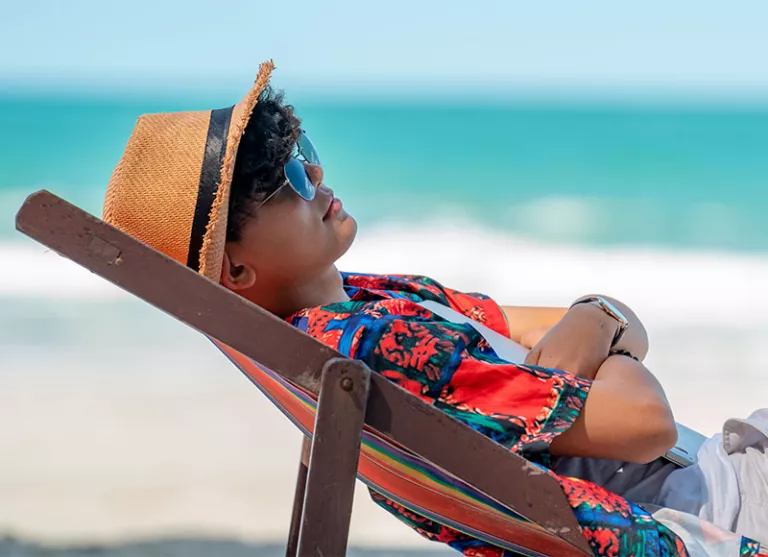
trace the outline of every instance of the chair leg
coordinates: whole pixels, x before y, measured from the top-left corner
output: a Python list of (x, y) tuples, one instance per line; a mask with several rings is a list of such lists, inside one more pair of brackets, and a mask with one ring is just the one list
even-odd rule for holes
[(307, 478), (297, 555), (303, 557), (322, 555), (341, 557), (346, 554), (355, 483), (369, 386), (369, 373), (366, 367), (359, 362), (343, 359), (335, 359), (328, 362), (323, 371)]
[(300, 463), (297, 478), (290, 528), (288, 541), (286, 549), (286, 557), (296, 557), (298, 549), (298, 543), (306, 488), (308, 467), (311, 447), (311, 441), (308, 437), (303, 437), (300, 459)]

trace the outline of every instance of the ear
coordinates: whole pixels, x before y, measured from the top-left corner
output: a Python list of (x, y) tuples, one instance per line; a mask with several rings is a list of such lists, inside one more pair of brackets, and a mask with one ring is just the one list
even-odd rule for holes
[(252, 266), (245, 264), (238, 264), (234, 251), (228, 245), (225, 250), (222, 266), (221, 279), (221, 284), (230, 290), (237, 291), (245, 290), (250, 288), (256, 283), (256, 273)]

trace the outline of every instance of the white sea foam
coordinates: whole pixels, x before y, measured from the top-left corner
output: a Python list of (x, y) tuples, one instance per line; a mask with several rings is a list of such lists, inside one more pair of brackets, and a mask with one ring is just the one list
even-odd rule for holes
[(454, 288), (488, 293), (502, 304), (566, 305), (579, 295), (591, 292), (601, 292), (620, 298), (648, 318), (662, 317), (667, 325), (690, 323), (747, 326), (768, 322), (768, 292), (763, 286), (768, 278), (768, 257), (727, 253), (661, 250), (657, 248), (606, 248), (548, 245), (454, 221), (414, 227), (381, 227), (362, 236), (341, 263), (343, 268), (372, 272), (402, 272), (426, 274)]
[[(361, 234), (352, 249), (340, 262), (341, 269), (361, 272), (416, 273), (430, 276), (453, 288), (487, 293), (503, 304), (565, 305), (580, 295), (591, 292), (607, 293), (624, 300), (648, 319), (662, 318), (667, 325), (704, 324), (751, 326), (768, 322), (768, 257), (722, 253), (662, 250), (655, 248), (601, 248), (542, 244), (500, 232), (481, 229), (476, 225), (455, 220), (415, 226), (395, 224), (380, 226)], [(56, 300), (108, 300), (125, 298), (125, 293), (81, 267), (34, 243), (0, 243), (0, 298)]]
[(17, 297), (47, 299), (109, 299), (123, 295), (117, 288), (72, 262), (41, 246), (12, 243), (1, 243), (0, 248), (0, 297)]

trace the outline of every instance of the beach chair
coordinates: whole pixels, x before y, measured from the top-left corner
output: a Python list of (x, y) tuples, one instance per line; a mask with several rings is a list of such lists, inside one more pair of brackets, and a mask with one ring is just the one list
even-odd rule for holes
[(16, 229), (205, 334), (305, 435), (286, 555), (342, 556), (346, 553), (355, 477), (402, 507), (518, 555), (537, 556), (593, 555), (557, 481), (545, 471), (415, 397), (357, 361), (348, 359), (268, 312), (45, 190), (29, 196), (16, 216)]

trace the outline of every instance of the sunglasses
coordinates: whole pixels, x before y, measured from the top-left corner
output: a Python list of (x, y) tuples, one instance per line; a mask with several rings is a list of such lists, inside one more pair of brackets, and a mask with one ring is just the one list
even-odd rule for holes
[(319, 155), (314, 145), (302, 129), (293, 153), (293, 155), (284, 166), (285, 182), (266, 198), (253, 210), (254, 212), (282, 190), (286, 185), (290, 185), (294, 192), (306, 201), (310, 201), (314, 199), (316, 193), (316, 189), (309, 176), (304, 165), (305, 162), (314, 165), (321, 166)]

